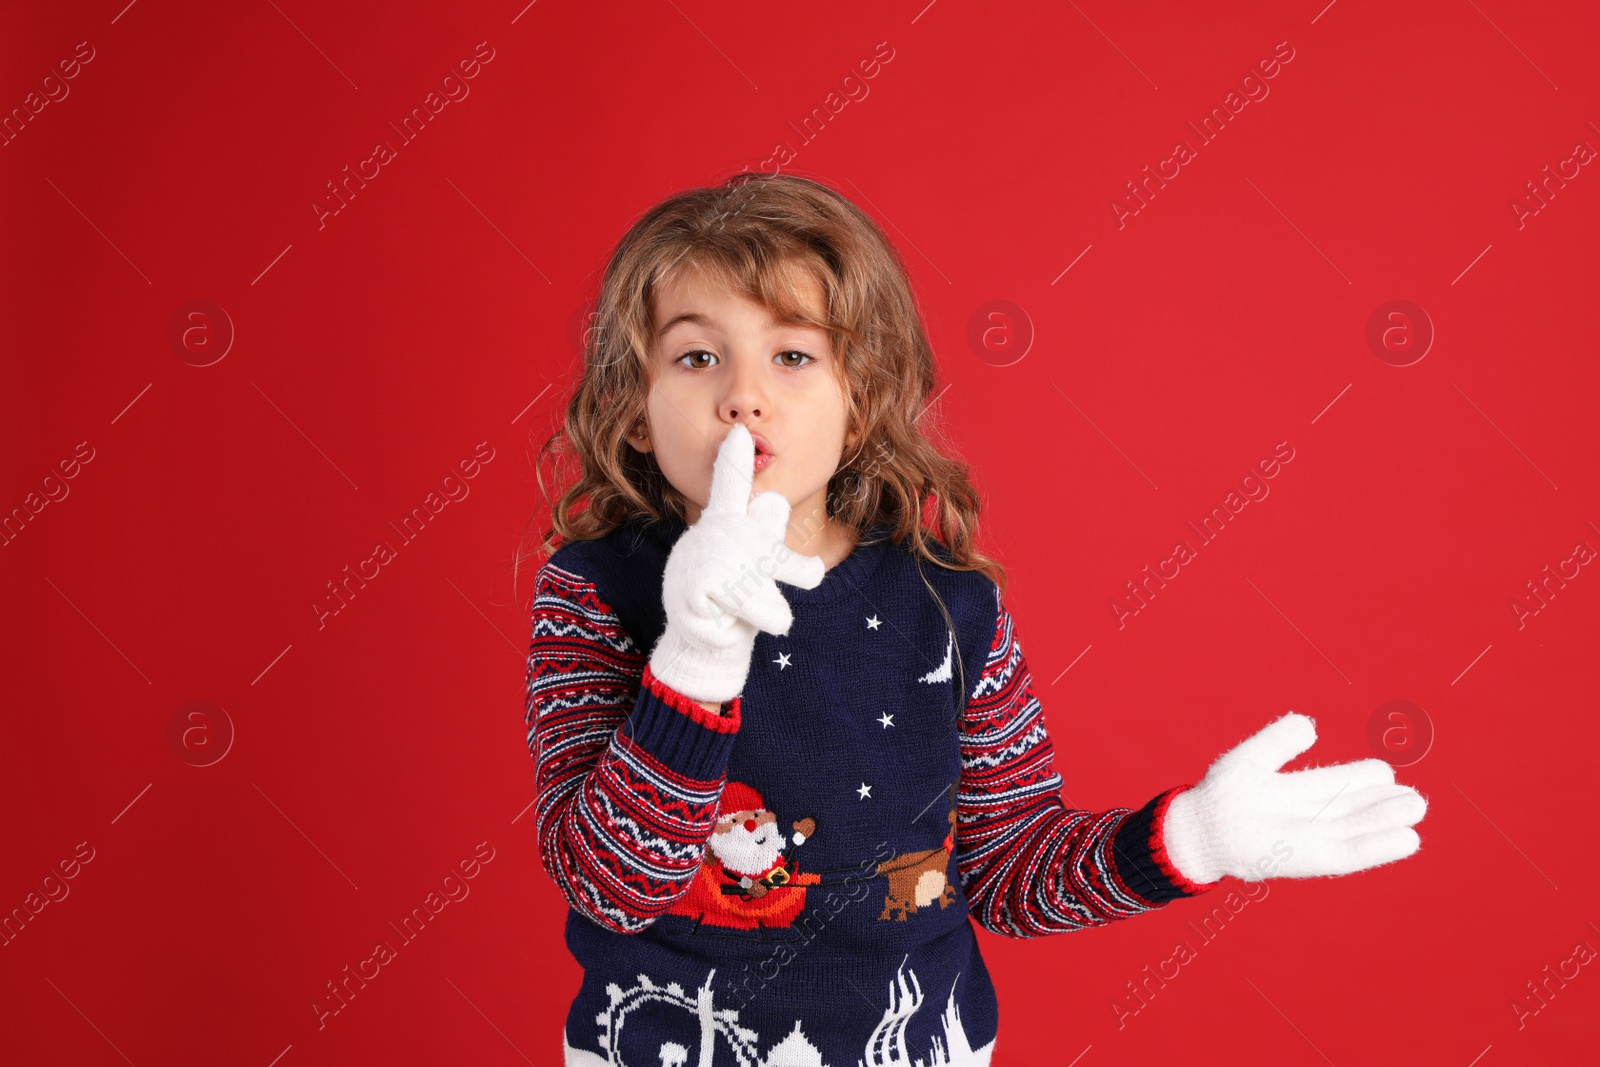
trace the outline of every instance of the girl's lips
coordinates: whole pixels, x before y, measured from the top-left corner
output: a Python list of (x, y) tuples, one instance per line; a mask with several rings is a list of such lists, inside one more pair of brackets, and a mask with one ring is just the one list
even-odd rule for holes
[(754, 458), (753, 473), (760, 473), (775, 458), (772, 454), (766, 453), (758, 452)]

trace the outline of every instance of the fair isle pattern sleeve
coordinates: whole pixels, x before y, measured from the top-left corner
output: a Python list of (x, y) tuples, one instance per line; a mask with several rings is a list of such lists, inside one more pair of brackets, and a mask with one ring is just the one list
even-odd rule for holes
[(1077, 930), (1148, 912), (1174, 899), (1204, 892), (1217, 883), (1195, 884), (1184, 877), (1167, 859), (1160, 834), (1168, 803), (1185, 786), (1163, 792), (1138, 811), (1123, 808), (1099, 812), (1069, 809), (1061, 798), (1062, 780), (1053, 767), (1053, 748), (1011, 616), (998, 599), (996, 629), (985, 666), (967, 702), (961, 721), (961, 774), (957, 797), (957, 864), (973, 917), (987, 929), (1006, 936), (1031, 937)]
[(526, 679), (527, 743), (535, 765), (535, 823), (541, 864), (576, 911), (610, 930), (633, 934), (646, 928), (690, 888), (712, 829), (740, 713), (737, 697), (719, 716), (671, 690), (651, 676), (646, 659), (591, 581), (547, 562), (537, 577)]

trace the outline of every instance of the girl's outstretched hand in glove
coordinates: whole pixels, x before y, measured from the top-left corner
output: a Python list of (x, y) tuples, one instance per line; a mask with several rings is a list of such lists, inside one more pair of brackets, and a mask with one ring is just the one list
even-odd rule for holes
[(821, 583), (826, 568), (821, 558), (799, 554), (785, 542), (790, 503), (776, 490), (752, 496), (755, 447), (749, 431), (743, 424), (735, 424), (721, 443), (714, 465), (708, 503), (697, 521), (684, 532), (670, 551), (663, 574), (663, 600), (667, 624), (650, 657), (650, 672), (664, 684), (687, 697), (705, 702), (727, 702), (742, 692), (757, 631), (786, 635), (793, 621), (790, 607), (776, 586), (778, 580), (809, 590)]
[(1346, 874), (1408, 857), (1420, 847), (1420, 837), (1411, 827), (1423, 818), (1427, 802), (1414, 788), (1396, 784), (1392, 766), (1376, 758), (1285, 773), (1278, 769), (1305, 751), (1316, 741), (1315, 723), (1309, 717), (1291, 711), (1217, 759), (1199, 784), (1176, 795), (1170, 802), (1164, 825), (1164, 844), (1170, 861), (1189, 880), (1204, 884), (1228, 875), (1255, 882), (1268, 877), (1264, 868), (1275, 865), (1274, 876), (1299, 877)]

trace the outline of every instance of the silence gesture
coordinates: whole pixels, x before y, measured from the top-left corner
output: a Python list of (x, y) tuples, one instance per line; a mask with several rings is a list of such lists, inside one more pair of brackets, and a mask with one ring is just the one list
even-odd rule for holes
[(1216, 760), (1198, 785), (1175, 796), (1169, 804), (1164, 833), (1167, 855), (1185, 877), (1203, 884), (1227, 875), (1258, 882), (1270, 873), (1283, 877), (1342, 875), (1408, 857), (1420, 847), (1420, 837), (1411, 827), (1423, 818), (1427, 802), (1414, 788), (1396, 784), (1392, 766), (1376, 758), (1279, 774), (1280, 767), (1308, 749), (1316, 741), (1315, 723), (1308, 717), (1291, 711)]
[(696, 523), (686, 530), (670, 552), (663, 575), (663, 599), (667, 626), (649, 658), (654, 677), (683, 695), (703, 702), (725, 702), (740, 694), (747, 676), (757, 631), (786, 635), (793, 621), (789, 605), (775, 585), (778, 580), (807, 589), (820, 585), (826, 568), (821, 558), (799, 554), (784, 541), (791, 507), (782, 494), (771, 490), (752, 497), (755, 447), (747, 427), (736, 423), (722, 442), (715, 460), (708, 503)]

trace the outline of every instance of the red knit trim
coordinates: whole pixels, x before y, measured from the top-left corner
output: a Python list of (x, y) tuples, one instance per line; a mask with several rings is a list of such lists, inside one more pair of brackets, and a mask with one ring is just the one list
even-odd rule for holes
[(1166, 851), (1164, 835), (1164, 824), (1171, 801), (1180, 793), (1194, 786), (1190, 784), (1171, 789), (1161, 797), (1154, 810), (1152, 818), (1151, 843), (1153, 856), (1158, 866), (1169, 879), (1187, 894), (1196, 895), (1207, 891), (1219, 884), (1220, 880), (1207, 883), (1197, 883), (1183, 875), (1177, 868)]
[(735, 696), (732, 701), (723, 703), (725, 711), (721, 714), (710, 712), (694, 700), (672, 689), (653, 675), (647, 663), (642, 673), (641, 682), (658, 699), (688, 716), (700, 725), (718, 732), (729, 733), (737, 732), (740, 726), (741, 697)]

